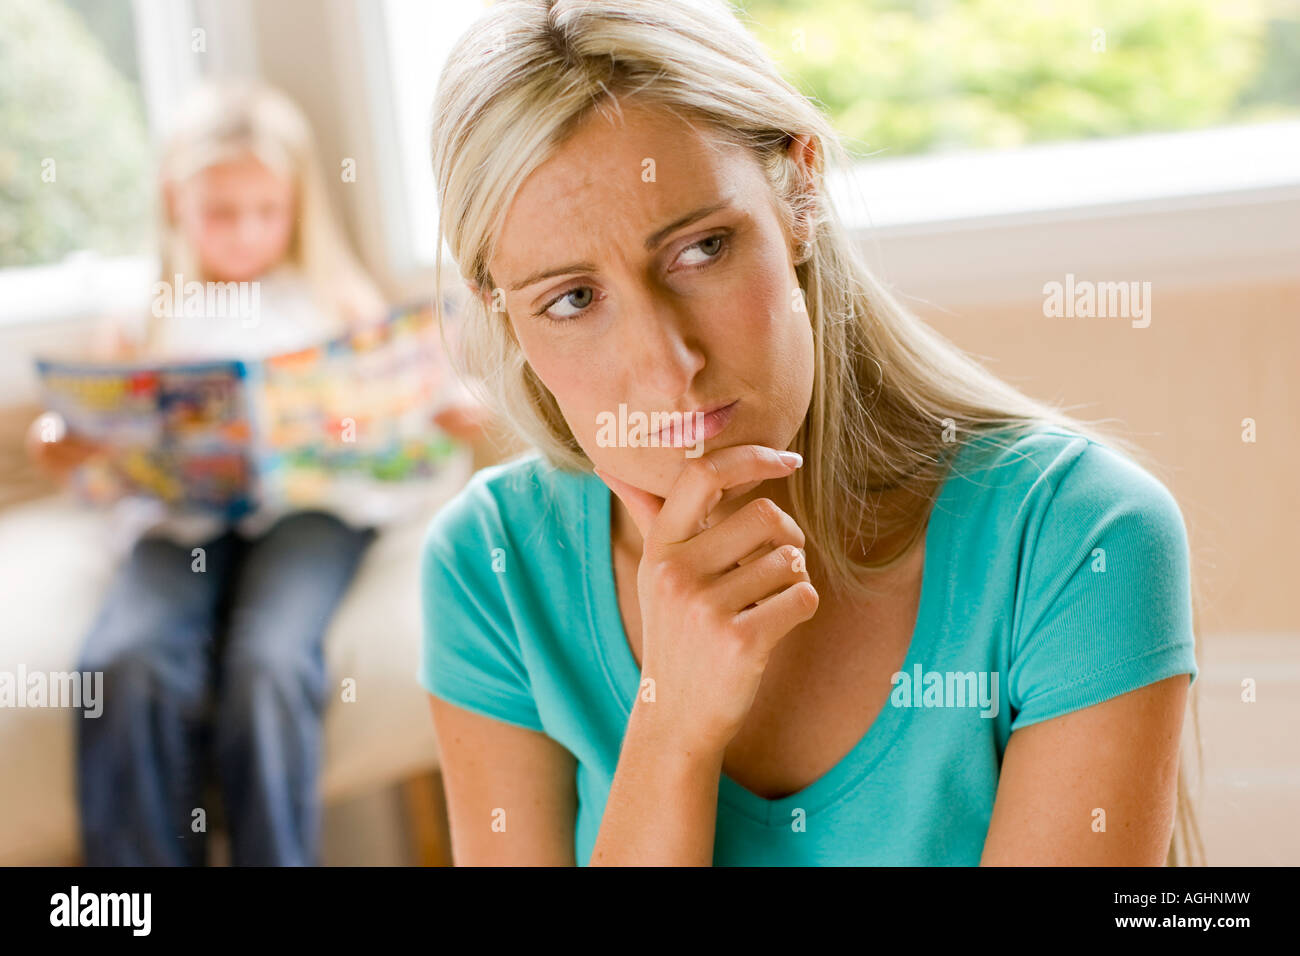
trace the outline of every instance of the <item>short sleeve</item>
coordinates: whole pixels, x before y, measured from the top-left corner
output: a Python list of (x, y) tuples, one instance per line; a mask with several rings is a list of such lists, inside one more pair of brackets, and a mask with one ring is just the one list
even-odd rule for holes
[(421, 685), (433, 695), (471, 711), (532, 730), (543, 731), (502, 582), (504, 576), (493, 572), (493, 540), (485, 525), (490, 524), (490, 496), (473, 480), (432, 522), (425, 539), (421, 565), (423, 631), (419, 677)]
[(1087, 707), (1178, 674), (1196, 675), (1189, 553), (1184, 521), (1174, 497), (1158, 480), (1129, 459), (1104, 446), (1089, 442), (1058, 482), (1032, 536), (1017, 625), (1014, 630), (1008, 693), (1014, 730)]

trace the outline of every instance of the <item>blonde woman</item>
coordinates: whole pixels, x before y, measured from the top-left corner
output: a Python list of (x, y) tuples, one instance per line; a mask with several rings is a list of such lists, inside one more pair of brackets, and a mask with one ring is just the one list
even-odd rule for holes
[[(77, 720), (77, 783), (84, 861), (90, 865), (199, 865), (206, 861), (206, 828), (194, 827), (194, 809), (204, 807), (205, 770), (215, 764), (235, 864), (291, 865), (316, 863), (321, 719), (325, 697), (322, 640), (330, 618), (374, 533), (370, 514), (285, 511), (265, 506), (234, 523), (132, 500), (119, 505), (117, 537), (127, 551), (84, 646), (78, 669), (104, 672), (106, 706), (99, 720)], [(185, 314), (183, 310), (145, 309), (139, 335), (129, 324), (115, 331), (119, 354), (167, 358), (253, 358), (312, 345), (349, 325), (383, 317), (386, 303), (353, 258), (329, 212), (310, 128), (297, 106), (273, 89), (251, 83), (225, 82), (200, 88), (184, 106), (160, 157), (161, 287), (178, 299), (189, 282), (258, 284), (257, 315)], [(37, 459), (62, 476), (94, 447), (71, 433), (63, 441), (30, 445)], [(203, 548), (204, 567), (194, 567), (193, 548)]]
[(1179, 744), (1189, 686), (1196, 678), (1189, 558), (1181, 512), (1168, 491), (1112, 440), (1003, 384), (900, 307), (865, 271), (824, 190), (830, 161), (845, 159), (827, 120), (780, 76), (769, 58), (722, 2), (506, 0), (462, 36), (442, 74), (433, 114), (433, 157), (443, 236), (476, 300), (466, 325), (466, 370), (536, 451), (481, 472), (429, 528), (422, 576), (426, 629), (422, 673), (442, 751), (456, 860), (465, 864), (1158, 864), (1172, 857), (1174, 824), (1190, 822), (1179, 796)]

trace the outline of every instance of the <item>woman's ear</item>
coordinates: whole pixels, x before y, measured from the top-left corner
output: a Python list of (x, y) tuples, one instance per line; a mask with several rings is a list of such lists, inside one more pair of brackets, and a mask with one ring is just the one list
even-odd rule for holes
[[(811, 134), (806, 133), (791, 136), (787, 151), (789, 157), (795, 164), (801, 180), (801, 187), (804, 194), (798, 201), (798, 205), (801, 210), (810, 209), (814, 204), (813, 196), (815, 192), (815, 175), (817, 152), (816, 142)], [(805, 214), (798, 215), (794, 224), (794, 243), (797, 250), (803, 242), (810, 242), (813, 237), (813, 226)]]
[(499, 289), (486, 289), (481, 287), (476, 283), (468, 280), (467, 284), (472, 294), (481, 301), (485, 310), (489, 312), (493, 311)]
[(817, 148), (816, 142), (810, 132), (791, 136), (787, 151), (788, 155), (796, 162), (807, 185), (811, 186), (814, 179), (814, 173), (816, 164)]

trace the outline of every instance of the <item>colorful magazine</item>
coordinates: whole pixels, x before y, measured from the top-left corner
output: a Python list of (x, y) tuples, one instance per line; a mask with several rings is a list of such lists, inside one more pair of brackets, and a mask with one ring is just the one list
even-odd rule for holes
[(261, 506), (327, 507), (333, 502), (428, 482), (457, 454), (458, 443), (435, 426), (432, 418), (450, 396), (451, 376), (431, 305), (399, 308), (383, 320), (303, 350), (258, 360), (116, 363), (39, 359), (36, 363), (47, 409), (61, 415), (70, 431), (105, 446), (73, 475), (73, 486), (84, 500), (100, 505), (128, 496), (150, 496), (179, 511), (200, 511), (235, 519)]

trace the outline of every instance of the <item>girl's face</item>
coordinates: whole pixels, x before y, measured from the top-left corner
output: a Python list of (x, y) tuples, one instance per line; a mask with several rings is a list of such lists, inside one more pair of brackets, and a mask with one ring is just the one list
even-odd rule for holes
[[(623, 105), (623, 123), (594, 112), (565, 145), (527, 178), (512, 201), (489, 272), (501, 293), (514, 333), (530, 366), (555, 397), (577, 441), (598, 469), (664, 498), (688, 458), (721, 447), (753, 443), (786, 450), (806, 417), (813, 386), (813, 339), (793, 263), (793, 242), (778, 217), (771, 189), (753, 158), (737, 148), (719, 147), (672, 114), (638, 105)], [(725, 412), (707, 417), (703, 435), (663, 436), (658, 447), (618, 447), (620, 417), (632, 422), (635, 413), (709, 412), (725, 406)], [(791, 148), (801, 163), (812, 161), (798, 140)], [(490, 309), (493, 290), (482, 290)]]
[(211, 281), (252, 281), (284, 260), (292, 241), (296, 212), (294, 184), (252, 157), (209, 167), (172, 188), (172, 212), (177, 226), (196, 252), (205, 277)]

